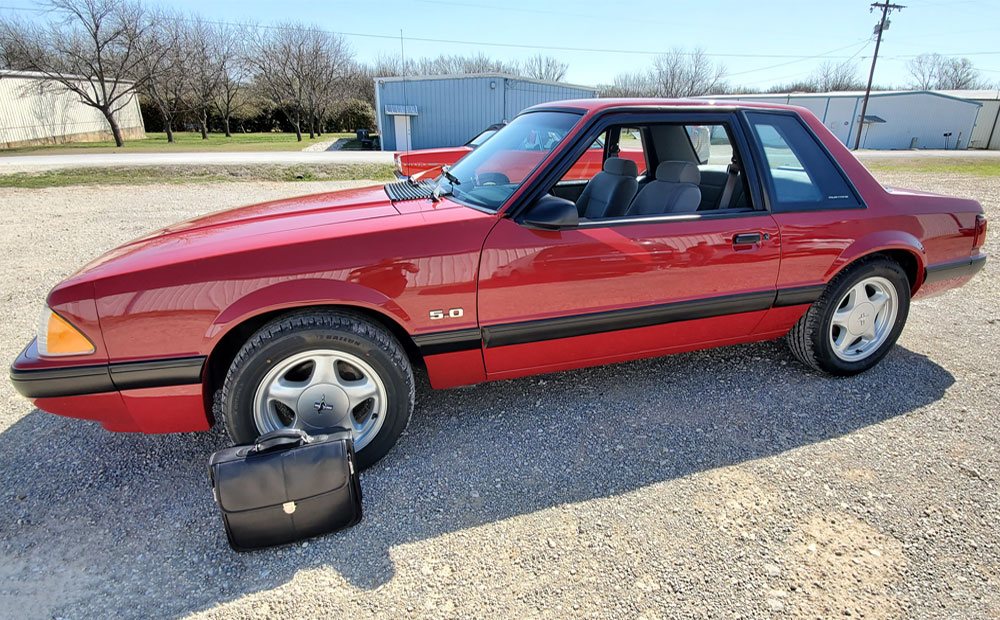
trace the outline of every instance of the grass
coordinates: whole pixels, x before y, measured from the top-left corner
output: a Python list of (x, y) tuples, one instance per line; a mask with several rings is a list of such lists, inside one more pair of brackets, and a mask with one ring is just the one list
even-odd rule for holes
[(892, 171), (926, 173), (953, 174), (960, 174), (984, 177), (1000, 177), (1000, 160), (987, 160), (956, 157), (942, 160), (935, 158), (925, 158), (915, 157), (904, 161), (896, 160), (890, 161), (868, 160), (864, 162), (869, 169), (875, 171)]
[(298, 142), (294, 133), (235, 133), (229, 138), (217, 133), (210, 133), (207, 140), (203, 140), (199, 132), (174, 132), (175, 142), (169, 144), (165, 133), (150, 132), (145, 139), (127, 140), (124, 146), (120, 148), (116, 147), (113, 141), (101, 142), (74, 142), (58, 144), (18, 147), (0, 150), (0, 157), (5, 156), (33, 154), (84, 154), (88, 153), (199, 152), (298, 151), (312, 144), (344, 138), (354, 138), (354, 133), (332, 133), (310, 140), (307, 134), (303, 136), (302, 142)]
[(0, 187), (29, 188), (43, 188), (82, 185), (136, 185), (156, 183), (188, 183), (226, 181), (270, 181), (293, 182), (302, 181), (393, 180), (392, 166), (388, 164), (341, 164), (335, 165), (309, 164), (285, 166), (278, 165), (268, 166), (197, 166), (85, 168), (54, 170), (35, 173), (19, 173), (0, 175)]

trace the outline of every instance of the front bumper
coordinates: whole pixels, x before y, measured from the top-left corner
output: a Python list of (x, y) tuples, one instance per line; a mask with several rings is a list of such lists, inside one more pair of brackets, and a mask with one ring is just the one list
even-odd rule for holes
[(105, 364), (65, 365), (66, 361), (42, 359), (38, 356), (36, 343), (32, 341), (18, 357), (10, 368), (11, 382), (17, 391), (29, 399), (40, 409), (57, 415), (99, 422), (105, 429), (121, 432), (165, 433), (207, 430), (211, 425), (201, 379), (205, 357), (192, 357)]
[(50, 365), (38, 355), (36, 340), (32, 340), (10, 367), (11, 383), (18, 392), (28, 398), (53, 398), (112, 392), (120, 390), (140, 389), (200, 383), (205, 360), (205, 356), (197, 356), (128, 362), (78, 365)]

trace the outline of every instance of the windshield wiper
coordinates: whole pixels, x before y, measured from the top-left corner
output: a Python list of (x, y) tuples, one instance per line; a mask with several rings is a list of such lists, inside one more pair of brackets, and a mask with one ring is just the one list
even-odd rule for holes
[(442, 175), (449, 181), (454, 185), (461, 185), (460, 180), (454, 175), (450, 171), (450, 165), (446, 165), (442, 167)]

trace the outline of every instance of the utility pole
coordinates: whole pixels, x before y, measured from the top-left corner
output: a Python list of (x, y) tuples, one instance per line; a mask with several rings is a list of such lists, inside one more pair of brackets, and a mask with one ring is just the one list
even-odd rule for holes
[(882, 15), (880, 21), (874, 29), (877, 34), (876, 44), (871, 65), (870, 73), (864, 98), (862, 108), (857, 135), (855, 140), (854, 151), (859, 148), (868, 103), (870, 95), (875, 67), (877, 59), (883, 31), (887, 29), (889, 25), (887, 18), (890, 13), (894, 10), (900, 10), (907, 7), (902, 5), (894, 4), (890, 4), (889, 0), (884, 0), (882, 3), (877, 2), (871, 3), (870, 13), (879, 7), (882, 11)]

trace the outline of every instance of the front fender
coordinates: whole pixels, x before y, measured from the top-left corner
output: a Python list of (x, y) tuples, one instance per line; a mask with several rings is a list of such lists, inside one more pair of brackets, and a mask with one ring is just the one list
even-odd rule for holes
[(318, 279), (302, 279), (282, 282), (254, 291), (237, 300), (224, 309), (210, 325), (205, 337), (214, 344), (228, 331), (248, 319), (265, 313), (307, 306), (324, 305), (352, 306), (371, 310), (387, 316), (400, 325), (409, 323), (409, 316), (395, 301), (379, 291), (352, 282)]

